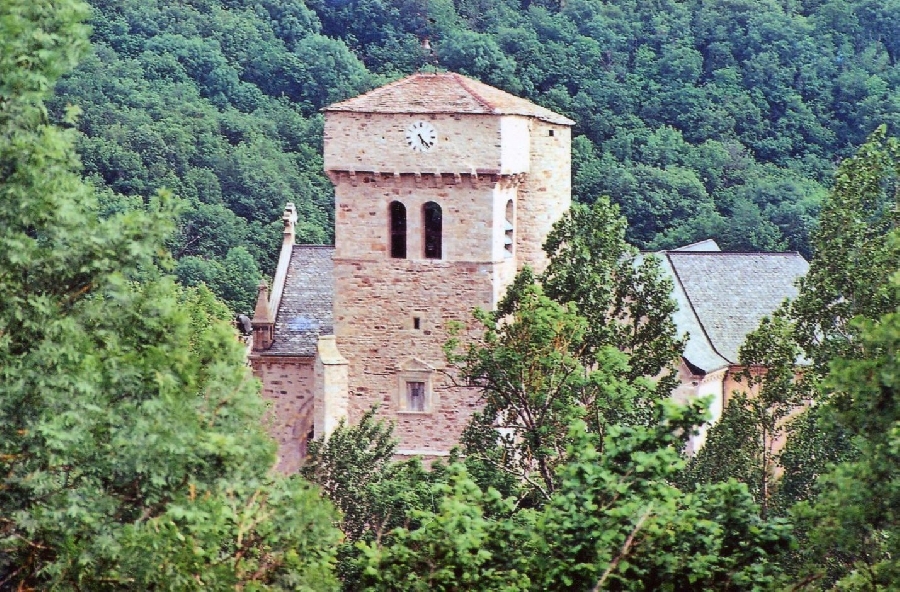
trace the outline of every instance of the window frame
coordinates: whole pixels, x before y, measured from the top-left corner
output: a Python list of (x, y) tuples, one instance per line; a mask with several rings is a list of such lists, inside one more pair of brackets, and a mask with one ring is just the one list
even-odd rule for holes
[[(397, 409), (400, 414), (429, 415), (436, 409), (437, 403), (433, 387), (434, 368), (418, 359), (412, 359), (403, 364), (398, 374)], [(423, 387), (423, 397), (421, 409), (414, 408), (410, 396), (410, 384), (422, 383)]]

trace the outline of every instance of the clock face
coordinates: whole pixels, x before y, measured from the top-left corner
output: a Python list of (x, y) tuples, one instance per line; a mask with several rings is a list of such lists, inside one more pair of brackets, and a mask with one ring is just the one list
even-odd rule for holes
[(428, 152), (436, 145), (437, 135), (434, 126), (428, 122), (419, 120), (409, 125), (406, 131), (406, 140), (409, 147), (416, 152)]

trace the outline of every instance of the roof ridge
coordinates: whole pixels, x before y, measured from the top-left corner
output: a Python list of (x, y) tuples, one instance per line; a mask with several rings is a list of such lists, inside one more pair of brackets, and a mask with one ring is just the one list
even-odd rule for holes
[(571, 126), (576, 123), (572, 120), (530, 100), (497, 88), (471, 77), (453, 72), (418, 72), (357, 96), (321, 108), (324, 113), (336, 112), (406, 114), (443, 114), (509, 116), (523, 116), (542, 120), (552, 124)]
[(663, 251), (667, 254), (699, 256), (711, 256), (734, 255), (752, 255), (757, 256), (761, 255), (798, 256), (803, 257), (798, 251), (767, 252), (733, 251), (692, 251), (676, 249)]
[(463, 76), (457, 73), (451, 73), (451, 75), (456, 82), (474, 98), (492, 113), (496, 113), (496, 107), (485, 99), (467, 84), (468, 80)]
[(293, 244), (294, 249), (301, 248), (324, 249), (334, 249), (335, 247), (334, 245), (316, 244)]

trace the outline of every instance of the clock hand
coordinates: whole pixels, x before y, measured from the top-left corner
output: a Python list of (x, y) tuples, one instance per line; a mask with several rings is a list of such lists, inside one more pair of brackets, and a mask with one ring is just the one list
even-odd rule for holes
[(422, 145), (425, 146), (431, 147), (432, 143), (427, 142), (422, 136), (421, 134), (417, 134), (419, 138)]

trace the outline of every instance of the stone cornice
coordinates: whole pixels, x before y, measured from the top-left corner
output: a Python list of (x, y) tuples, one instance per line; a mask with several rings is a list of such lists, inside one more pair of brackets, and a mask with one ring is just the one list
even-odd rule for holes
[(723, 379), (727, 372), (728, 372), (729, 368), (725, 367), (713, 371), (706, 374), (700, 379), (699, 384), (705, 384), (710, 382), (717, 381)]
[(496, 170), (486, 169), (477, 169), (467, 172), (426, 171), (406, 172), (394, 172), (343, 170), (332, 169), (325, 172), (333, 184), (349, 183), (353, 188), (363, 184), (371, 183), (376, 187), (396, 187), (413, 184), (418, 188), (438, 188), (459, 186), (463, 185), (477, 188), (480, 184), (489, 185), (500, 185), (501, 188), (516, 187), (525, 181), (527, 173), (519, 173), (503, 174)]

